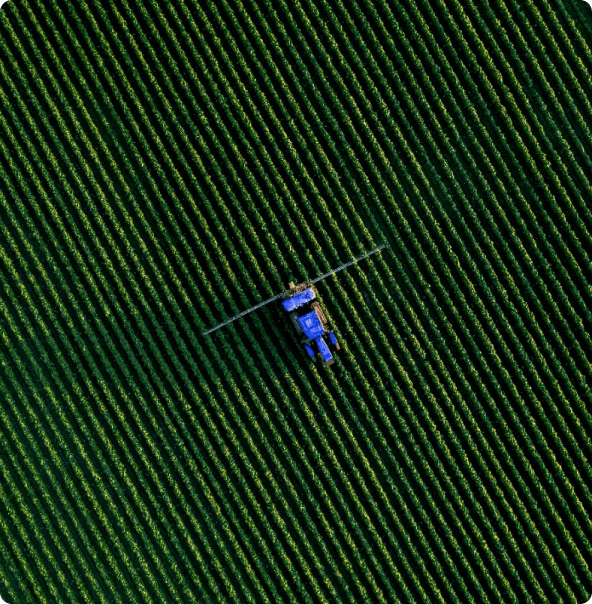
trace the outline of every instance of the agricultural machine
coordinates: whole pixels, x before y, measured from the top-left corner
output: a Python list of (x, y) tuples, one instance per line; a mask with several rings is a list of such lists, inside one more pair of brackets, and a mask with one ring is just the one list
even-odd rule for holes
[(322, 275), (311, 281), (296, 285), (292, 282), (289, 283), (289, 290), (281, 293), (242, 312), (205, 332), (204, 336), (242, 317), (251, 312), (276, 300), (283, 298), (281, 305), (284, 311), (287, 312), (307, 355), (316, 363), (316, 352), (318, 352), (325, 363), (329, 366), (335, 362), (330, 349), (339, 350), (340, 346), (333, 332), (327, 328), (327, 321), (321, 309), (317, 299), (317, 291), (313, 284), (364, 259), (382, 249), (386, 246), (382, 245), (375, 249), (345, 264)]
[(284, 310), (289, 313), (290, 318), (297, 332), (301, 337), (301, 341), (308, 356), (316, 363), (314, 346), (320, 354), (322, 359), (329, 365), (333, 364), (334, 360), (328, 345), (334, 346), (336, 350), (341, 349), (333, 332), (326, 328), (327, 321), (316, 298), (317, 290), (310, 284), (306, 285), (302, 284), (295, 286), (291, 281), (289, 285), (291, 294), (282, 303)]

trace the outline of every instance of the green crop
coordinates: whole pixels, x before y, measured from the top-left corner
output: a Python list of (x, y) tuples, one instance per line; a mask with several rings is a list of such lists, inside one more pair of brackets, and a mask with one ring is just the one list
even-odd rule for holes
[[(591, 465), (592, 291), (592, 153), (592, 16), (585, 2), (317, 0), (137, 0), (58, 3), (21, 0), (5, 3), (0, 13), (0, 595), (8, 602), (327, 602), (585, 602), (592, 591)], [(384, 242), (383, 252), (318, 284), (323, 310), (342, 347), (332, 367), (309, 361), (279, 306), (267, 306), (205, 337), (203, 331), (297, 283), (316, 276)]]

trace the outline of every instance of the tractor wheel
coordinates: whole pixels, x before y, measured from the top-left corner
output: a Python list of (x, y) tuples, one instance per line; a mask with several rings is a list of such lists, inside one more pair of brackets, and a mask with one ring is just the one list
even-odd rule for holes
[(304, 344), (305, 353), (306, 351), (308, 357), (312, 359), (313, 362), (316, 362), (317, 359), (316, 359), (314, 350), (312, 349), (308, 343)]

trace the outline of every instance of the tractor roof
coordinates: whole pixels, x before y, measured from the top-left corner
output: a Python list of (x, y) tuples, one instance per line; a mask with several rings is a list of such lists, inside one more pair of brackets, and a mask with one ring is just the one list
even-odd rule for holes
[(315, 298), (316, 296), (313, 288), (309, 288), (295, 295), (288, 298), (282, 302), (284, 309), (288, 312), (290, 312), (309, 302)]
[(324, 333), (324, 327), (321, 322), (315, 311), (312, 311), (299, 318), (298, 316), (298, 321), (306, 337), (310, 339), (314, 339)]

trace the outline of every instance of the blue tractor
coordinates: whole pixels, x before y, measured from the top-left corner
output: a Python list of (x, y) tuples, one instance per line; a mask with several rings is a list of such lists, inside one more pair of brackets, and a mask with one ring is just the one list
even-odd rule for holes
[(288, 296), (282, 303), (284, 310), (289, 313), (290, 318), (297, 332), (301, 337), (301, 341), (308, 356), (316, 363), (316, 350), (320, 355), (324, 362), (328, 365), (334, 364), (334, 360), (329, 347), (333, 347), (338, 351), (340, 347), (334, 333), (326, 327), (327, 321), (316, 299), (318, 291), (311, 285), (302, 285), (296, 286), (291, 281)]
[(291, 282), (287, 292), (283, 292), (244, 311), (206, 331), (203, 335), (206, 335), (257, 309), (283, 297), (282, 307), (288, 314), (301, 339), (304, 349), (309, 357), (316, 363), (316, 352), (318, 352), (323, 360), (328, 365), (334, 364), (334, 360), (330, 347), (339, 351), (340, 347), (333, 332), (326, 328), (327, 321), (317, 301), (317, 291), (312, 285), (317, 282), (364, 259), (385, 247), (384, 244), (375, 249), (336, 268), (308, 282), (297, 285)]

